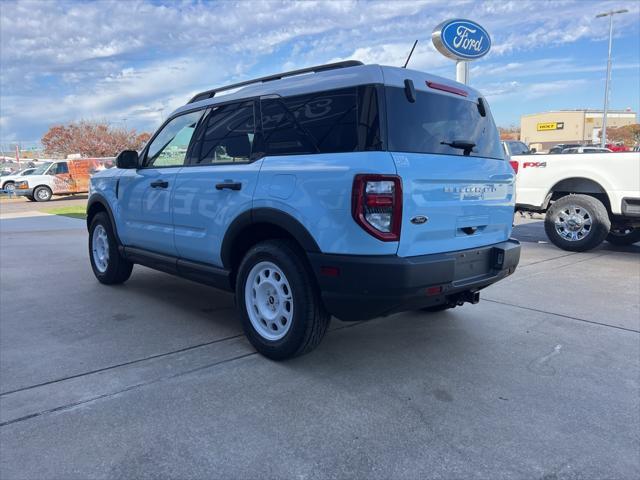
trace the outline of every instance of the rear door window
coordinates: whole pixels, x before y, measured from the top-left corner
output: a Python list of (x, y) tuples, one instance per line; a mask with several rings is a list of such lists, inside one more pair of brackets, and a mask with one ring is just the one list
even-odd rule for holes
[(255, 149), (255, 104), (252, 100), (245, 102), (215, 106), (203, 124), (203, 128), (199, 130), (197, 146), (199, 150), (190, 160), (191, 164), (201, 165), (210, 164), (245, 163), (249, 162)]
[(387, 109), (387, 121), (389, 151), (458, 155), (464, 155), (465, 149), (449, 145), (461, 142), (476, 144), (469, 154), (473, 156), (503, 159), (504, 155), (493, 119), (485, 101), (485, 116), (481, 115), (477, 98), (457, 98), (447, 95), (420, 91), (416, 92), (416, 101), (412, 103), (408, 101), (404, 89), (387, 86), (385, 90)]

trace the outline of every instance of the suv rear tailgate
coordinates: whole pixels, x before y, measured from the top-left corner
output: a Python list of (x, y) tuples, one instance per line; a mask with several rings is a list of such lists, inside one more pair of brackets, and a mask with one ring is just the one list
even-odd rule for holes
[[(403, 216), (398, 255), (404, 257), (468, 249), (504, 241), (509, 238), (514, 214), (513, 184), (514, 178), (508, 163), (503, 160), (451, 155), (438, 155), (407, 153), (392, 153), (398, 174), (403, 180)], [(427, 221), (423, 223), (414, 223), (419, 216), (427, 217)]]

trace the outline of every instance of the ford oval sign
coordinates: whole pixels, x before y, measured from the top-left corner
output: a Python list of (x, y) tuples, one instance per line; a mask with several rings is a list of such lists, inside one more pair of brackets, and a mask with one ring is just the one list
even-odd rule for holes
[(434, 45), (439, 52), (448, 57), (457, 60), (473, 60), (484, 56), (489, 52), (491, 45), (491, 40), (489, 35), (483, 27), (473, 21), (462, 19), (456, 19), (452, 20), (448, 20), (436, 26), (432, 34), (432, 40)]

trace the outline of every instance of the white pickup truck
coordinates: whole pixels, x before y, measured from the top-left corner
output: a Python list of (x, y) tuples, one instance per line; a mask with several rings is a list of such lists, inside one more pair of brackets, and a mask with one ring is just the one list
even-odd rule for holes
[(510, 160), (517, 174), (516, 189), (516, 209), (522, 211), (546, 212), (545, 231), (550, 241), (560, 248), (571, 251), (584, 251), (594, 248), (605, 240), (616, 245), (628, 245), (640, 241), (640, 152), (625, 152), (619, 153), (539, 154), (511, 155)]

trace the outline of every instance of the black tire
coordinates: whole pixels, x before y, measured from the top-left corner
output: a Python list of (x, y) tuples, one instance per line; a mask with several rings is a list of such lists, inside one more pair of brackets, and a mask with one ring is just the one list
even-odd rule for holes
[(637, 228), (625, 226), (612, 226), (612, 227), (606, 239), (610, 243), (619, 246), (626, 246), (631, 245), (635, 243), (640, 242), (640, 228)]
[(46, 186), (39, 186), (34, 189), (33, 194), (35, 201), (40, 202), (45, 202), (51, 200), (52, 196), (52, 192), (50, 188)]
[[(90, 261), (93, 272), (99, 282), (109, 285), (116, 284), (120, 284), (126, 281), (131, 275), (133, 264), (127, 260), (120, 254), (117, 241), (108, 215), (104, 212), (100, 212), (95, 215), (90, 224), (88, 245)], [(94, 232), (98, 226), (102, 226), (106, 232), (108, 244), (108, 257), (106, 270), (102, 271), (96, 264), (92, 244)]]
[(36, 200), (33, 196), (29, 195), (25, 197), (27, 198), (27, 199), (32, 202), (35, 202)]
[[(286, 240), (269, 240), (257, 244), (248, 251), (239, 266), (236, 282), (236, 302), (239, 309), (245, 334), (250, 342), (262, 355), (275, 360), (280, 360), (302, 355), (312, 350), (320, 343), (328, 328), (331, 318), (323, 306), (317, 286), (303, 255), (294, 243)], [(292, 316), (288, 329), (282, 338), (274, 340), (266, 339), (253, 325), (248, 312), (248, 308), (255, 308), (246, 301), (245, 290), (249, 275), (255, 266), (264, 262), (270, 262), (282, 271), (291, 288)], [(255, 297), (255, 288), (252, 293)]]
[[(552, 204), (547, 211), (545, 219), (545, 229), (547, 236), (551, 242), (560, 248), (569, 251), (582, 252), (590, 250), (601, 244), (608, 235), (611, 225), (607, 211), (604, 205), (597, 199), (588, 195), (572, 194), (559, 199)], [(582, 220), (589, 219), (591, 223), (588, 229), (581, 230), (576, 233), (576, 238), (572, 240), (565, 238), (556, 228), (556, 221), (559, 225), (559, 229), (571, 236), (571, 230), (562, 226), (571, 221), (573, 216), (577, 217)], [(577, 213), (577, 215), (572, 215), (571, 212)]]
[(12, 181), (8, 181), (3, 185), (2, 189), (8, 192), (13, 192), (15, 187), (15, 183)]

